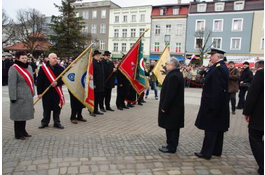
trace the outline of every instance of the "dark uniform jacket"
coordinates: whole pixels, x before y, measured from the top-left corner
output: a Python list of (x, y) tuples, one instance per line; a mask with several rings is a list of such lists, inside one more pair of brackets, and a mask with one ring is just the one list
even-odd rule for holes
[(107, 82), (107, 79), (113, 71), (113, 70), (115, 67), (113, 62), (112, 61), (102, 60), (102, 63), (104, 67), (105, 79), (105, 88), (109, 89), (114, 88), (115, 84), (115, 74), (113, 73)]
[(93, 77), (95, 89), (93, 90), (96, 92), (104, 92), (105, 85), (105, 81), (104, 70), (103, 65), (101, 61), (97, 61), (97, 60), (93, 58), (93, 69), (94, 77)]
[(223, 60), (221, 60), (210, 67), (210, 68), (205, 77), (205, 82), (203, 88), (201, 100), (201, 104), (197, 118), (195, 124), (199, 129), (207, 130), (212, 131), (227, 131), (229, 127), (229, 115), (230, 117), (229, 108), (229, 98), (228, 89), (229, 73), (228, 69)]
[[(173, 130), (181, 128), (185, 127), (184, 126), (184, 81), (183, 76), (179, 69), (173, 69), (167, 74), (163, 83), (160, 95), (159, 109), (158, 120), (158, 125), (163, 128), (165, 129), (169, 129)], [(162, 108), (165, 112), (166, 113), (161, 112)]]
[[(46, 110), (53, 110), (57, 108), (59, 106), (60, 98), (57, 92), (54, 87), (51, 87), (44, 95), (42, 98), (43, 105), (43, 109)], [(40, 68), (39, 71), (37, 79), (37, 91), (38, 95), (42, 94), (47, 87), (50, 86), (51, 82), (49, 80), (42, 68)], [(56, 77), (58, 77), (64, 70), (65, 69), (58, 64), (52, 67), (47, 61), (46, 65), (47, 67), (51, 67), (50, 68)], [(62, 86), (63, 84), (63, 80), (62, 82), (61, 77), (57, 82), (57, 86)]]
[(264, 69), (258, 70), (254, 78), (248, 91), (248, 92), (244, 108), (243, 113), (245, 115), (250, 115), (250, 117), (249, 128), (257, 130), (264, 131)]
[[(240, 81), (243, 81), (243, 83), (247, 83), (250, 84), (253, 78), (253, 74), (251, 70), (250, 71), (249, 67), (245, 69), (244, 69), (241, 74), (240, 79)], [(240, 86), (240, 88), (249, 88), (245, 86), (244, 86)]]

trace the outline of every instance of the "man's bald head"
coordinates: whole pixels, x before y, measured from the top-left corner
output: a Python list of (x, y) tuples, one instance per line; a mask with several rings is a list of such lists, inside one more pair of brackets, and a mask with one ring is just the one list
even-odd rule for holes
[(51, 53), (48, 55), (48, 59), (51, 66), (53, 66), (57, 64), (58, 63), (57, 56), (55, 53)]

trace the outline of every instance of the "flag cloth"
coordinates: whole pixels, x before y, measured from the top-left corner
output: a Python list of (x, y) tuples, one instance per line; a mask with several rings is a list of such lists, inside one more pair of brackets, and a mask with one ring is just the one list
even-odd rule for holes
[(164, 78), (165, 80), (166, 72), (166, 63), (170, 57), (170, 53), (168, 47), (166, 46), (163, 51), (156, 65), (153, 69), (152, 71), (155, 75), (156, 76), (159, 83), (159, 84), (163, 84)]
[(136, 42), (134, 45), (126, 55), (120, 64), (119, 69), (126, 77), (130, 82), (138, 94), (141, 94), (146, 88), (146, 81), (144, 67), (143, 53), (141, 41)]
[(89, 54), (88, 50), (74, 65), (74, 66), (67, 71), (62, 78), (63, 81), (71, 93), (83, 104), (87, 107), (90, 112), (94, 112), (94, 94), (93, 73), (93, 68), (92, 55), (93, 51), (91, 50)]

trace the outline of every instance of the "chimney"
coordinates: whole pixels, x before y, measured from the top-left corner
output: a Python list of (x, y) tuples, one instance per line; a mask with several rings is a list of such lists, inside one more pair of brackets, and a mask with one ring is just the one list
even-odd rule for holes
[(178, 0), (178, 4), (181, 4), (181, 0)]

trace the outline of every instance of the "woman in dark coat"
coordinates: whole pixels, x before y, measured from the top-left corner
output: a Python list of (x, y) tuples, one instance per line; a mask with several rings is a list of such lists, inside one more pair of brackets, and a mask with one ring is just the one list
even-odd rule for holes
[(160, 95), (158, 125), (166, 130), (167, 142), (167, 146), (162, 146), (159, 150), (164, 153), (175, 153), (177, 149), (179, 138), (179, 134), (180, 128), (184, 128), (184, 80), (182, 74), (179, 69), (179, 61), (174, 58), (170, 58), (170, 60), (166, 63), (166, 67), (168, 72), (163, 83)]
[(31, 66), (27, 62), (27, 58), (26, 53), (22, 51), (18, 51), (16, 54), (16, 60), (14, 65), (10, 67), (8, 74), (8, 85), (10, 101), (11, 101), (10, 106), (10, 117), (14, 122), (15, 139), (25, 140), (25, 137), (31, 137), (26, 130), (26, 121), (34, 118), (33, 98), (34, 94), (34, 85), (33, 74)]

